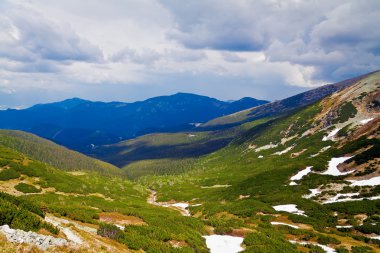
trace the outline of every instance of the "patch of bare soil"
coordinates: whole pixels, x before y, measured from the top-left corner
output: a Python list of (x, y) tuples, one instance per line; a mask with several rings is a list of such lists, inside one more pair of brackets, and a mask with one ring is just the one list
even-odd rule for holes
[(104, 212), (99, 214), (99, 219), (100, 221), (110, 223), (119, 225), (123, 226), (128, 225), (146, 225), (146, 223), (141, 219), (137, 217), (133, 216), (128, 216), (115, 212)]

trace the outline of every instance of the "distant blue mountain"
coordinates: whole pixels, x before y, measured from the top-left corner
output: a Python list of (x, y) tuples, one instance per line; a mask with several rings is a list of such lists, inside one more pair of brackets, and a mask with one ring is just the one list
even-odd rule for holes
[(77, 98), (68, 99), (60, 102), (45, 104), (39, 104), (23, 110), (12, 110), (0, 111), (0, 128), (22, 130), (30, 132), (51, 140), (57, 143), (83, 152), (95, 145), (103, 145), (138, 136), (146, 133), (187, 130), (193, 127), (192, 123), (202, 123), (218, 117), (267, 103), (268, 101), (246, 98), (232, 102), (225, 102), (209, 97), (185, 93), (178, 93), (174, 95), (155, 97), (147, 100), (133, 103), (113, 102), (106, 103), (102, 102), (94, 102)]

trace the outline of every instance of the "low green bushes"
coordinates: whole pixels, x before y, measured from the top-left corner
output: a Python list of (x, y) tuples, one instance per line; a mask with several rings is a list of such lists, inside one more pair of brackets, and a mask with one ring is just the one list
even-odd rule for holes
[(12, 179), (16, 179), (20, 177), (20, 173), (11, 168), (9, 169), (7, 169), (0, 171), (0, 181), (6, 181)]
[(15, 189), (21, 192), (26, 193), (37, 193), (41, 192), (41, 189), (36, 188), (35, 186), (24, 183), (19, 183), (19, 184), (15, 186)]

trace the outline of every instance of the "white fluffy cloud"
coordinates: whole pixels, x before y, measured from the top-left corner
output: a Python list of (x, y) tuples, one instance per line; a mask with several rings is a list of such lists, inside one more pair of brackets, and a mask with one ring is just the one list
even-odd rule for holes
[(256, 0), (202, 0), (188, 1), (162, 0), (68, 0), (62, 1), (40, 0), (5, 0), (0, 2), (0, 99), (10, 105), (35, 103), (75, 96), (103, 100), (133, 100), (180, 91), (194, 92), (225, 99), (234, 99), (244, 96), (249, 96), (267, 99), (277, 99), (311, 87), (372, 71), (380, 68), (380, 30), (376, 28), (380, 20), (380, 2), (376, 0), (350, 1), (338, 0)]

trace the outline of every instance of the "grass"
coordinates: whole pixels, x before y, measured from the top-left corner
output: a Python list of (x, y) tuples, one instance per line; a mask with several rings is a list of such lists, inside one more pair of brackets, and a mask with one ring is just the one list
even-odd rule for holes
[[(207, 252), (205, 241), (201, 236), (210, 232), (210, 225), (217, 234), (232, 234), (245, 230), (245, 252), (296, 252), (300, 250), (307, 252), (320, 252), (320, 248), (313, 246), (297, 246), (289, 243), (288, 239), (326, 244), (345, 252), (344, 248), (352, 248), (352, 252), (370, 252), (379, 248), (377, 242), (366, 237), (364, 233), (377, 232), (379, 219), (380, 200), (336, 203), (324, 205), (302, 197), (312, 189), (332, 183), (342, 183), (345, 177), (336, 177), (313, 173), (306, 176), (295, 186), (288, 185), (290, 177), (308, 166), (313, 166), (313, 172), (324, 171), (331, 158), (354, 153), (365, 148), (369, 148), (348, 162), (364, 165), (378, 156), (378, 139), (363, 137), (357, 140), (342, 143), (322, 140), (325, 131), (306, 134), (309, 129), (319, 124), (314, 119), (322, 110), (319, 102), (309, 106), (280, 117), (262, 119), (224, 130), (195, 133), (195, 138), (184, 134), (163, 134), (146, 136), (111, 147), (118, 151), (114, 158), (126, 157), (121, 163), (126, 162), (125, 173), (136, 181), (132, 182), (120, 176), (112, 177), (89, 171), (83, 174), (71, 174), (19, 151), (0, 145), (0, 162), (2, 168), (11, 169), (24, 176), (38, 178), (37, 185), (45, 189), (54, 187), (55, 191), (42, 194), (30, 194), (14, 199), (4, 198), (3, 202), (15, 213), (19, 209), (25, 209), (27, 214), (35, 216), (42, 210), (76, 220), (99, 225), (98, 233), (126, 245), (131, 249), (149, 252)], [(190, 211), (195, 217), (183, 217), (177, 210), (147, 204), (148, 188), (158, 192), (158, 201), (186, 201), (190, 203)], [(137, 217), (144, 222), (143, 226), (127, 226), (123, 232), (113, 225), (100, 222), (99, 214), (105, 212)], [(279, 217), (272, 206), (281, 204), (294, 204), (308, 216), (303, 216), (282, 212)], [(214, 146), (207, 151), (195, 151), (210, 144), (210, 140), (223, 140), (230, 139), (224, 147), (210, 151)], [(272, 226), (270, 222), (279, 218), (296, 223), (303, 228), (297, 229), (281, 226)], [(336, 226), (343, 219), (356, 226), (349, 230), (337, 230)], [(378, 187), (368, 188), (365, 193), (362, 188), (352, 189), (348, 186), (343, 191), (362, 190), (364, 194), (378, 194)], [(341, 110), (344, 119), (352, 116), (352, 108), (345, 104)], [(357, 214), (369, 215), (362, 227), (355, 218)], [(170, 245), (170, 241), (183, 242), (184, 247), (176, 249)], [(314, 157), (310, 157), (328, 145), (332, 148)], [(275, 154), (291, 146), (292, 150), (281, 155)], [(276, 144), (273, 148), (256, 150), (271, 143)], [(37, 228), (32, 219), (28, 226)], [(10, 223), (21, 227), (21, 222)], [(161, 157), (162, 151), (167, 157)], [(300, 153), (297, 157), (291, 153)]]
[(24, 183), (19, 183), (19, 184), (15, 186), (15, 189), (21, 192), (26, 193), (37, 193), (41, 192), (41, 189), (36, 188), (35, 186)]

